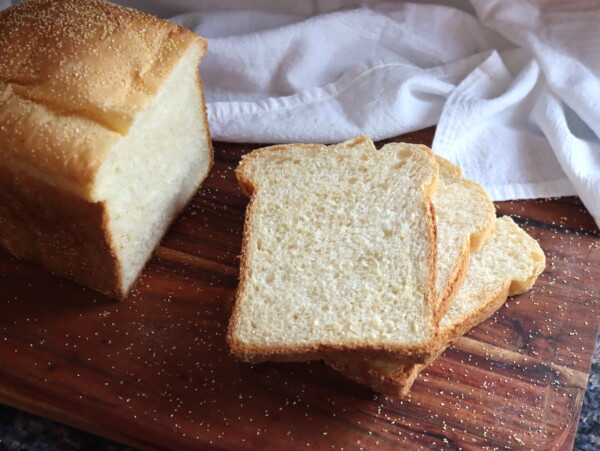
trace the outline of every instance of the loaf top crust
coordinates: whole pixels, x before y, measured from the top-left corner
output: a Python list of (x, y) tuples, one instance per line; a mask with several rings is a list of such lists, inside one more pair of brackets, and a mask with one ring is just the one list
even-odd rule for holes
[(88, 200), (95, 201), (93, 187), (96, 174), (116, 140), (127, 134), (138, 113), (152, 102), (164, 81), (187, 49), (192, 45), (199, 46), (201, 56), (206, 52), (206, 41), (199, 36), (172, 23), (141, 12), (98, 0), (31, 0), (0, 12), (0, 163), (16, 171), (24, 171), (52, 185), (62, 188)]

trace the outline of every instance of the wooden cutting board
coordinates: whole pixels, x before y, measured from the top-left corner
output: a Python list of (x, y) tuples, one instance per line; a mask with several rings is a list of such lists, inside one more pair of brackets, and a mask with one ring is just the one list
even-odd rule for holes
[[(575, 198), (497, 203), (498, 212), (510, 215), (540, 242), (548, 257), (548, 266), (531, 293), (510, 299), (498, 313), (461, 340), (421, 375), (407, 399), (386, 398), (347, 380), (320, 362), (252, 365), (236, 362), (227, 354), (224, 337), (230, 307), (237, 284), (238, 264), (246, 200), (239, 191), (233, 171), (241, 156), (259, 145), (215, 143), (216, 160), (213, 172), (186, 212), (177, 220), (147, 266), (132, 296), (120, 303), (49, 274), (30, 263), (18, 261), (0, 251), (0, 401), (140, 448), (191, 449), (213, 447), (221, 449), (462, 449), (498, 448), (551, 449), (572, 447), (599, 322), (600, 235), (588, 213)], [(430, 144), (433, 128), (397, 139)]]

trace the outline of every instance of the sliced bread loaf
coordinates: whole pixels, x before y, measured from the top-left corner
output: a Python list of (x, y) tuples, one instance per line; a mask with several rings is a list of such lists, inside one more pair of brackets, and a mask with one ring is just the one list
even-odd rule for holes
[(20, 3), (0, 13), (0, 245), (15, 256), (35, 261), (49, 270), (116, 298), (126, 297), (168, 226), (197, 191), (212, 165), (213, 155), (198, 65), (207, 48), (206, 40), (173, 23), (108, 2), (96, 0), (39, 0)]
[[(545, 256), (538, 243), (519, 227), (508, 217), (502, 217), (497, 220), (494, 234), (490, 242), (484, 245), (480, 252), (471, 255), (471, 261), (464, 284), (459, 291), (450, 309), (440, 322), (440, 346), (430, 358), (428, 364), (432, 361), (457, 339), (469, 330), (489, 317), (503, 304), (508, 296), (522, 293), (530, 289), (545, 266)], [(359, 359), (353, 358), (330, 360), (326, 362), (352, 380), (368, 385), (376, 391), (393, 396), (406, 395), (419, 373), (425, 368), (426, 364), (406, 364), (390, 358)]]
[(325, 353), (335, 351), (363, 351), (369, 354), (401, 355), (411, 361), (422, 361), (431, 351), (436, 333), (433, 311), (435, 306), (436, 230), (431, 200), (437, 181), (438, 166), (430, 149), (424, 146), (404, 144), (390, 144), (377, 151), (370, 138), (362, 136), (333, 146), (295, 144), (258, 149), (245, 157), (236, 172), (242, 189), (251, 198), (247, 211), (241, 265), (241, 279), (228, 332), (228, 341), (231, 352), (246, 360), (303, 360), (323, 357)]

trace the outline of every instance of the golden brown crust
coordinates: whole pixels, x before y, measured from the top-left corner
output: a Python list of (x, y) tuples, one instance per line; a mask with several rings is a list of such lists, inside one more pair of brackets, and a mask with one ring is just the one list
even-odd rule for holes
[[(208, 175), (214, 163), (214, 152), (208, 119), (205, 98), (203, 83), (201, 79), (199, 71), (197, 71), (196, 76), (199, 89), (199, 93), (201, 98), (202, 112), (202, 119), (203, 125), (205, 132), (207, 144), (209, 148), (209, 162), (206, 171), (197, 187), (196, 191), (198, 190)], [(196, 192), (194, 192), (186, 204), (192, 199)]]
[[(252, 184), (249, 179), (247, 182), (251, 188), (247, 193), (252, 193), (246, 212), (243, 231), (242, 245), (242, 249), (240, 257), (240, 278), (227, 331), (226, 340), (231, 353), (238, 356), (243, 359), (249, 361), (247, 355), (250, 353), (246, 347), (235, 338), (235, 328), (239, 321), (241, 306), (243, 299), (244, 289), (247, 285), (248, 247), (249, 238), (251, 231), (251, 215), (254, 208), (254, 203), (255, 197)], [(238, 179), (244, 180), (244, 178), (236, 169), (236, 175)], [(240, 186), (243, 186), (243, 182), (240, 182)]]
[(27, 173), (17, 172), (0, 165), (0, 244), (17, 257), (34, 260), (50, 271), (69, 278), (102, 292), (112, 297), (121, 298), (123, 294), (120, 288), (119, 273), (116, 260), (110, 248), (108, 232), (106, 228), (106, 211), (103, 203), (90, 203), (82, 200), (72, 194), (41, 182)]
[(426, 348), (430, 349), (433, 344), (437, 339), (437, 331), (440, 318), (436, 315), (437, 293), (436, 287), (437, 279), (437, 244), (438, 240), (437, 231), (437, 222), (432, 198), (437, 186), (437, 176), (429, 187), (424, 200), (427, 213), (428, 223), (428, 231), (430, 247), (428, 271), (429, 278), (428, 283), (428, 288), (425, 300), (429, 316), (433, 325), (432, 343)]
[(177, 62), (190, 45), (200, 45), (205, 52), (206, 44), (202, 38), (174, 24), (143, 13), (98, 0), (31, 0), (3, 11), (0, 17), (0, 157), (4, 163), (26, 171), (52, 185), (71, 191), (87, 200), (91, 200), (91, 186), (97, 171), (116, 139), (127, 132), (138, 112), (148, 106)]
[(435, 169), (435, 175), (431, 178), (430, 183), (422, 187), (424, 198), (422, 206), (428, 219), (428, 229), (430, 248), (428, 264), (429, 270), (428, 289), (425, 296), (426, 309), (432, 323), (432, 338), (429, 342), (412, 345), (397, 346), (381, 344), (375, 345), (357, 341), (357, 343), (300, 345), (292, 348), (283, 346), (270, 346), (267, 355), (262, 347), (241, 342), (236, 339), (235, 333), (242, 307), (245, 291), (248, 268), (249, 239), (252, 234), (253, 223), (252, 219), (256, 200), (256, 193), (260, 189), (259, 182), (251, 178), (249, 166), (256, 160), (266, 153), (284, 150), (292, 146), (298, 148), (323, 150), (327, 149), (346, 148), (372, 142), (368, 137), (361, 135), (342, 143), (331, 146), (308, 144), (277, 145), (255, 150), (243, 157), (235, 172), (242, 192), (250, 198), (246, 212), (240, 260), (240, 280), (227, 333), (227, 342), (231, 353), (248, 362), (279, 361), (298, 361), (319, 359), (324, 357), (333, 358), (337, 355), (345, 355), (348, 351), (358, 356), (381, 356), (392, 357), (410, 362), (423, 362), (430, 354), (433, 347), (438, 345), (435, 332), (438, 325), (434, 322), (435, 276), (437, 245), (437, 233), (432, 198), (437, 186), (437, 167), (432, 150), (425, 146), (417, 146), (428, 154)]
[(397, 362), (409, 364), (426, 362), (431, 355), (434, 344), (416, 346), (392, 347), (366, 345), (360, 342), (354, 343), (350, 342), (343, 345), (329, 344), (331, 345), (297, 346), (293, 348), (270, 346), (268, 354), (264, 353), (264, 349), (259, 346), (247, 345), (239, 342), (232, 335), (230, 322), (227, 338), (228, 345), (231, 353), (246, 362), (257, 363), (269, 361), (276, 362), (291, 362), (308, 361), (324, 359), (328, 361), (333, 361), (344, 358), (350, 354), (355, 358), (390, 358)]
[(339, 360), (326, 360), (326, 363), (349, 379), (361, 384), (367, 385), (373, 390), (384, 395), (398, 397), (402, 397), (407, 396), (413, 383), (419, 374), (427, 365), (425, 364), (416, 364), (398, 365), (394, 373), (393, 377), (388, 374), (379, 371), (374, 367), (366, 363), (360, 364), (350, 360), (345, 361)]
[(443, 318), (450, 309), (453, 301), (463, 284), (468, 271), (470, 258), (469, 243), (465, 242), (460, 252), (454, 272), (452, 277), (442, 293), (439, 294), (437, 311), (435, 312), (437, 324)]

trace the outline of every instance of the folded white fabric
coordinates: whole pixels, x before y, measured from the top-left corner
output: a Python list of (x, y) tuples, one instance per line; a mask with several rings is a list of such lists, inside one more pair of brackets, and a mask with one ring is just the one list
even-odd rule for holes
[(531, 198), (579, 194), (600, 226), (600, 52), (600, 10), (591, 2), (556, 2), (540, 0), (490, 0), (452, 1), (452, 7), (426, 3), (374, 3), (356, 6), (356, 0), (318, 0), (311, 2), (279, 2), (268, 0), (116, 0), (120, 3), (167, 17), (209, 38), (209, 51), (201, 67), (206, 92), (211, 130), (214, 139), (243, 142), (338, 142), (363, 132), (378, 140), (437, 124), (433, 150), (462, 167), (468, 177), (484, 185), (494, 200)]

